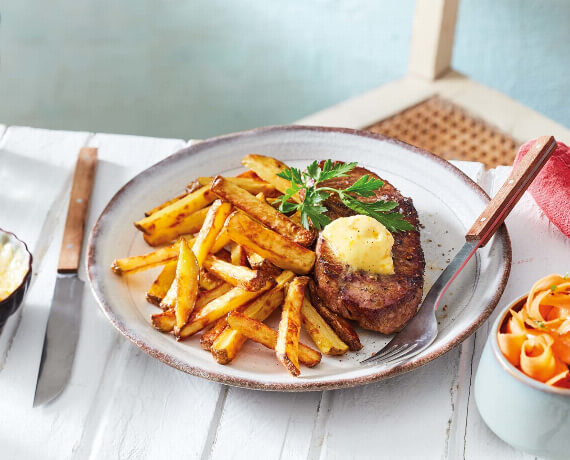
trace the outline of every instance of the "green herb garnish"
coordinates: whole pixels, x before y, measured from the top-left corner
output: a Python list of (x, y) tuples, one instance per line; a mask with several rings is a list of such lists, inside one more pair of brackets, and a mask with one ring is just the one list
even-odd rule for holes
[(553, 284), (554, 285), (550, 286), (550, 290), (551, 292), (555, 292), (557, 290), (558, 286)]
[(546, 329), (546, 327), (543, 321), (537, 320), (533, 320), (538, 328), (542, 329)]
[[(324, 214), (328, 210), (323, 203), (331, 194), (337, 194), (344, 205), (360, 214), (374, 218), (392, 232), (415, 230), (415, 227), (405, 220), (401, 214), (394, 212), (389, 212), (398, 206), (398, 202), (390, 201), (378, 201), (370, 203), (361, 202), (353, 196), (370, 197), (384, 184), (381, 180), (364, 175), (348, 188), (341, 190), (329, 187), (317, 187), (320, 183), (333, 178), (343, 177), (355, 167), (357, 166), (357, 162), (336, 164), (329, 159), (324, 162), (321, 169), (316, 160), (303, 171), (297, 168), (289, 168), (276, 175), (289, 181), (291, 185), (284, 195), (280, 197), (281, 201), (279, 208), (281, 212), (287, 213), (299, 211), (301, 215), (301, 222), (305, 228), (310, 229), (311, 224), (315, 229), (320, 230), (332, 220)], [(304, 189), (304, 201), (300, 203), (290, 202), (291, 197)]]

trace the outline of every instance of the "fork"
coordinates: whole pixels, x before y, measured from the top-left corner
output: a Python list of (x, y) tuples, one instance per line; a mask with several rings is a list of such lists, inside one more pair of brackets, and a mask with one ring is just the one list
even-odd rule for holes
[(425, 350), (436, 338), (438, 330), (435, 312), (444, 294), (463, 268), (479, 248), (484, 246), (494, 234), (555, 150), (556, 142), (553, 136), (544, 136), (537, 139), (535, 143), (523, 158), (512, 170), (510, 176), (474, 223), (466, 235), (466, 242), (454, 258), (437, 279), (427, 294), (418, 311), (411, 321), (380, 350), (367, 359), (363, 360), (361, 364), (375, 363), (389, 366), (409, 359)]

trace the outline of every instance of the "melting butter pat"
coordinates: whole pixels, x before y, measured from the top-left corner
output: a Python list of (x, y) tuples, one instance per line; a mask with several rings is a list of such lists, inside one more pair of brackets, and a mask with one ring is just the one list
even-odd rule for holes
[(18, 250), (8, 241), (0, 236), (0, 300), (7, 298), (21, 283), (28, 270), (28, 261), (23, 252), (23, 251)]
[(394, 270), (392, 254), (392, 248), (394, 241), (392, 234), (381, 223), (370, 217), (362, 215), (355, 215), (334, 220), (324, 228), (322, 235), (340, 261), (348, 265), (353, 269), (367, 271), (380, 274), (394, 274)]

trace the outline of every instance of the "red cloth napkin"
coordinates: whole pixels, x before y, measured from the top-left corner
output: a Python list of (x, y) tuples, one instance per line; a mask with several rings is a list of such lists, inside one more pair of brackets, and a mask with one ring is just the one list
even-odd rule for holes
[[(562, 142), (557, 141), (557, 147), (551, 157), (532, 183), (528, 190), (538, 205), (553, 224), (563, 232), (566, 236), (570, 237), (570, 148)], [(531, 140), (521, 146), (515, 159), (515, 164), (517, 164), (535, 142), (535, 140)]]

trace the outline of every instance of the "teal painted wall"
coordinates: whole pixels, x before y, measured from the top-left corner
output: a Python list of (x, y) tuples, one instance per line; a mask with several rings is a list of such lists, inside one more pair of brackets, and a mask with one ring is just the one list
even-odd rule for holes
[(453, 64), (455, 68), (484, 84), (495, 88), (570, 128), (570, 0), (460, 0)]
[[(28, 0), (5, 0), (0, 3), (0, 122), (60, 129), (72, 129), (178, 137), (205, 137), (262, 125), (286, 123), (405, 75), (414, 2), (410, 0), (290, 0), (286, 2), (246, 0), (231, 2), (219, 0), (54, 0), (47, 2)], [(498, 89), (570, 127), (568, 72), (570, 68), (570, 2), (563, 0), (464, 0), (460, 6), (454, 66), (484, 83)]]

